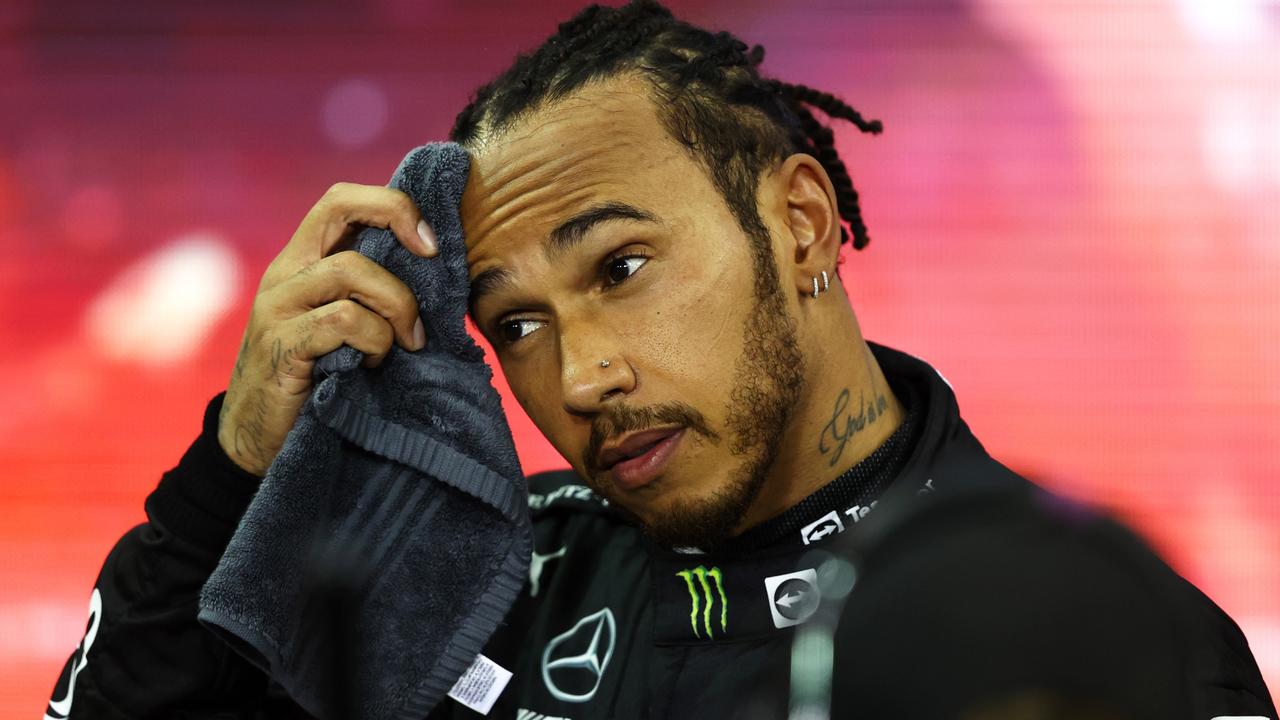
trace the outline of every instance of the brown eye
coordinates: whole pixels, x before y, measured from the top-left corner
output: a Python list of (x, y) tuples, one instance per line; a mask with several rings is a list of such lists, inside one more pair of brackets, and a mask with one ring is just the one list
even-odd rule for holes
[(615, 258), (608, 261), (605, 268), (605, 274), (609, 285), (618, 285), (630, 277), (647, 261), (648, 257), (640, 255), (629, 255)]
[(532, 320), (517, 319), (500, 323), (498, 327), (498, 334), (501, 341), (504, 345), (509, 345), (514, 343), (525, 337), (537, 329), (536, 327), (530, 328), (530, 326), (536, 326), (540, 321)]

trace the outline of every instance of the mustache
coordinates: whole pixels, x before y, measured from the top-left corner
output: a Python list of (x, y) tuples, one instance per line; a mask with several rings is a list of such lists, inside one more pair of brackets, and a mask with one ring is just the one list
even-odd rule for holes
[(714, 444), (721, 442), (721, 436), (712, 429), (700, 412), (686, 403), (677, 401), (645, 407), (634, 408), (623, 405), (612, 406), (603, 411), (593, 420), (589, 441), (582, 458), (583, 465), (593, 478), (600, 472), (597, 461), (600, 451), (606, 442), (624, 433), (644, 431), (653, 427), (675, 425), (687, 428), (703, 436)]

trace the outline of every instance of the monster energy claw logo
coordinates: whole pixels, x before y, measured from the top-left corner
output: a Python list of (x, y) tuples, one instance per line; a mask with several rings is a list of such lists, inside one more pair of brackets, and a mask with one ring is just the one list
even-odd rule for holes
[[(724, 591), (723, 578), (719, 567), (713, 567), (709, 569), (704, 566), (699, 566), (690, 570), (683, 570), (675, 574), (685, 580), (691, 599), (691, 611), (690, 618), (692, 630), (695, 637), (703, 638), (699, 631), (699, 615), (701, 609), (701, 622), (707, 639), (714, 638), (712, 614), (717, 594), (720, 602), (719, 617), (719, 625), (722, 632), (727, 631), (727, 620), (728, 602)], [(713, 595), (710, 580), (714, 582), (716, 595)]]

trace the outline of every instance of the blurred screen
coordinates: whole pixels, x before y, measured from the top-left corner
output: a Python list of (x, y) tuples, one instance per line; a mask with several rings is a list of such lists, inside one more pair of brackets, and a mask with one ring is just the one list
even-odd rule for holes
[[(846, 251), (841, 272), (866, 336), (930, 361), (954, 385), (963, 415), (994, 457), (1049, 488), (1108, 507), (1129, 523), (1241, 624), (1274, 694), (1280, 687), (1280, 127), (1280, 2), (1157, 0), (1130, 3), (926, 0), (802, 3), (692, 1), (670, 3), (678, 15), (766, 46), (765, 73), (831, 91), (886, 127), (879, 138), (834, 125), (873, 239), (865, 252)], [(580, 4), (416, 1), (171, 3), (8, 0), (0, 5), (0, 339), (0, 679), (0, 715), (36, 715), (83, 631), (94, 577), (115, 539), (144, 518), (142, 500), (197, 434), (205, 402), (225, 386), (260, 274), (313, 203), (335, 181), (384, 184), (409, 148), (444, 137), (472, 91), (568, 19)], [(498, 375), (526, 472), (567, 466), (518, 408)]]

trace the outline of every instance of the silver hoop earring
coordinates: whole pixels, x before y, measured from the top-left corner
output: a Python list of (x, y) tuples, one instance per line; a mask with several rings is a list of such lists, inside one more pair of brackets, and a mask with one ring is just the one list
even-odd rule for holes
[(608, 360), (602, 360), (600, 364), (601, 368), (608, 368), (610, 365), (610, 361)]
[(828, 290), (829, 286), (828, 274), (825, 270), (821, 272), (822, 276), (823, 286), (823, 291)]
[(816, 299), (818, 297), (819, 291), (818, 284), (818, 280), (816, 276), (812, 276), (813, 286), (812, 297)]

